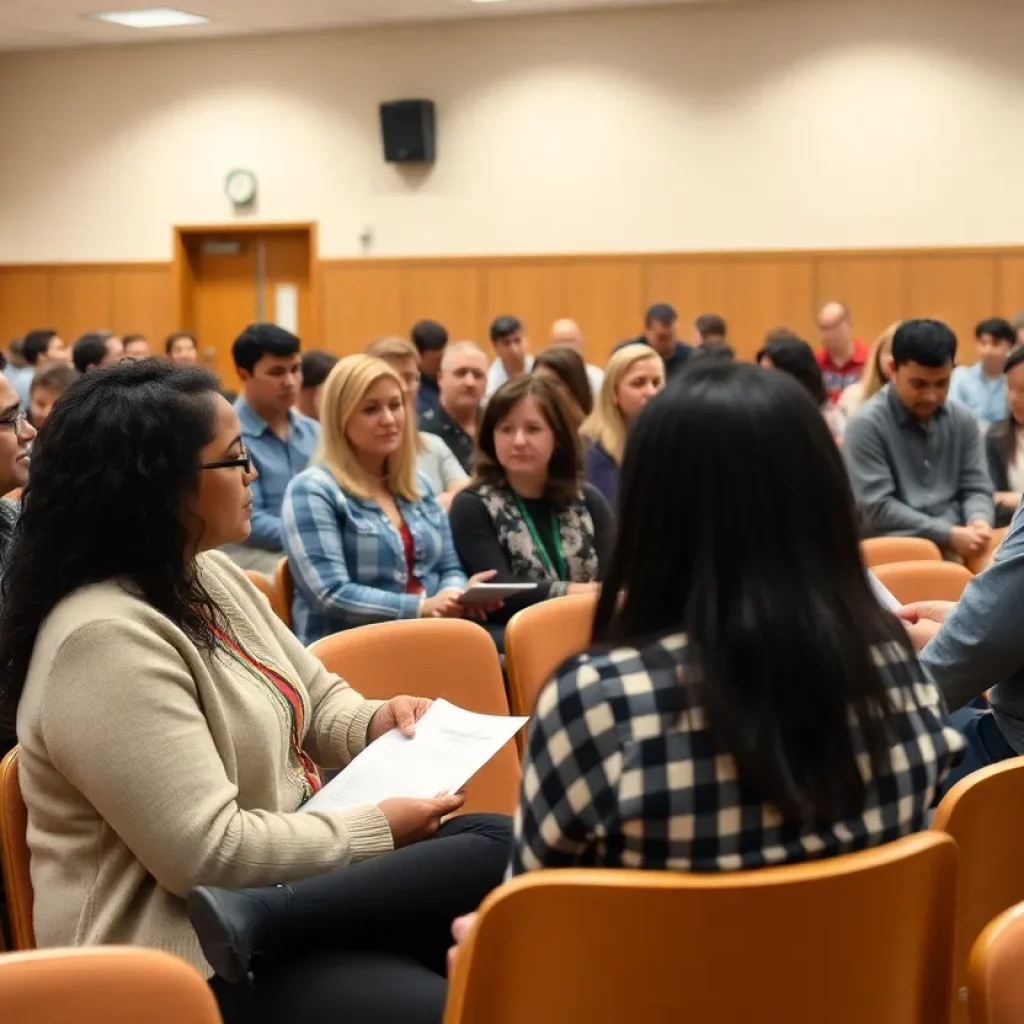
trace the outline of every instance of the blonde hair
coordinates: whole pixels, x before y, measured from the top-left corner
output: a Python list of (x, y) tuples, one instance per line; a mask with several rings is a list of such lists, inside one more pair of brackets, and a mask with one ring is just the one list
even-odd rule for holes
[(621, 464), (624, 449), (628, 425), (616, 399), (618, 388), (623, 378), (633, 365), (643, 360), (656, 359), (663, 363), (661, 356), (647, 344), (637, 343), (624, 346), (613, 353), (608, 361), (601, 390), (593, 411), (580, 427), (580, 435), (600, 445), (616, 464)]
[(881, 370), (881, 357), (883, 348), (888, 344), (890, 348), (895, 333), (903, 321), (897, 321), (884, 330), (875, 340), (869, 352), (865, 371), (862, 378), (861, 405), (876, 394), (887, 384)]
[(367, 355), (386, 360), (412, 358), (419, 367), (420, 358), (418, 351), (412, 343), (398, 336), (385, 336), (376, 339), (369, 344), (366, 350)]
[(405, 391), (396, 372), (384, 360), (368, 355), (352, 355), (339, 360), (324, 383), (321, 404), (321, 437), (315, 459), (324, 464), (345, 491), (363, 500), (371, 499), (366, 473), (359, 464), (346, 433), (347, 424), (372, 385), (382, 378), (390, 379), (398, 386), (406, 413), (399, 448), (386, 459), (386, 483), (391, 494), (409, 501), (421, 498), (416, 481), (416, 424), (405, 398)]

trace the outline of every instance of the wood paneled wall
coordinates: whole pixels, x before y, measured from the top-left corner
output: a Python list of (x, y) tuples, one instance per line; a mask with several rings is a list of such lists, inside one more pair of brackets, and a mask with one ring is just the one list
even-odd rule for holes
[[(728, 318), (731, 340), (741, 356), (753, 356), (768, 328), (785, 325), (814, 340), (814, 312), (825, 300), (842, 299), (852, 308), (857, 334), (869, 340), (893, 320), (914, 316), (932, 316), (947, 320), (961, 338), (964, 361), (974, 358), (970, 341), (976, 321), (991, 315), (1013, 316), (1024, 307), (1024, 248), (911, 250), (426, 258), (320, 261), (319, 337), (305, 339), (308, 344), (343, 354), (361, 350), (370, 339), (386, 333), (406, 334), (414, 320), (428, 316), (446, 323), (453, 338), (474, 338), (486, 344), (488, 323), (494, 316), (511, 312), (525, 320), (536, 350), (544, 346), (550, 322), (566, 315), (578, 320), (587, 336), (589, 359), (601, 363), (616, 341), (640, 333), (642, 310), (653, 301), (672, 301), (686, 322), (702, 312), (717, 312)], [(91, 328), (146, 333), (157, 343), (177, 324), (171, 264), (160, 263), (0, 266), (0, 341), (39, 326), (54, 326), (69, 339)]]

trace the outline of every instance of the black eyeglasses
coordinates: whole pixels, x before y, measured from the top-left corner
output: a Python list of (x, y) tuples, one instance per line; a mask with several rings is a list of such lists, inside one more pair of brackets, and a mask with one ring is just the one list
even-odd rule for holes
[(205, 464), (200, 465), (200, 469), (241, 468), (246, 475), (251, 474), (251, 455), (247, 448), (243, 445), (241, 448), (241, 453), (239, 457), (232, 459)]
[(27, 412), (20, 408), (9, 418), (0, 420), (0, 430), (12, 432), (16, 435), (20, 435), (24, 430), (25, 424), (28, 418)]

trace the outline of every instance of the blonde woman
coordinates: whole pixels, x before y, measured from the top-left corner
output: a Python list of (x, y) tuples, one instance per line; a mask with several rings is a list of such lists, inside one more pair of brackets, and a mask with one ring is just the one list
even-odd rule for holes
[[(448, 520), (427, 480), (416, 472), (416, 431), (407, 394), (398, 375), (386, 362), (365, 354), (342, 358), (325, 382), (321, 408), (322, 438), (312, 466), (291, 480), (282, 509), (285, 550), (295, 582), (293, 629), (305, 645), (334, 632), (369, 623), (404, 618), (462, 616), (459, 598), (468, 584), (453, 543)], [(483, 573), (473, 581), (489, 579), (494, 573)]]
[(861, 380), (847, 387), (842, 393), (837, 406), (844, 422), (854, 415), (862, 405), (881, 390), (889, 380), (893, 369), (893, 363), (891, 354), (893, 337), (902, 320), (891, 325), (876, 338), (869, 353), (866, 370)]
[(628, 427), (649, 399), (661, 391), (665, 384), (665, 369), (663, 359), (647, 345), (637, 343), (625, 346), (615, 351), (609, 359), (601, 391), (593, 411), (580, 428), (580, 436), (590, 442), (585, 459), (586, 480), (600, 491), (614, 508), (616, 502), (619, 468), (622, 459)]

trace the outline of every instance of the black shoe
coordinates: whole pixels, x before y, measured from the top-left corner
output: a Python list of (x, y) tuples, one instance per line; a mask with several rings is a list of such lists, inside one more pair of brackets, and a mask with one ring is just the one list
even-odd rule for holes
[(230, 983), (252, 982), (255, 961), (266, 957), (273, 932), (273, 922), (288, 912), (292, 895), (290, 887), (280, 885), (258, 889), (236, 889), (201, 887), (193, 889), (187, 897), (187, 911), (205, 957), (218, 976)]

